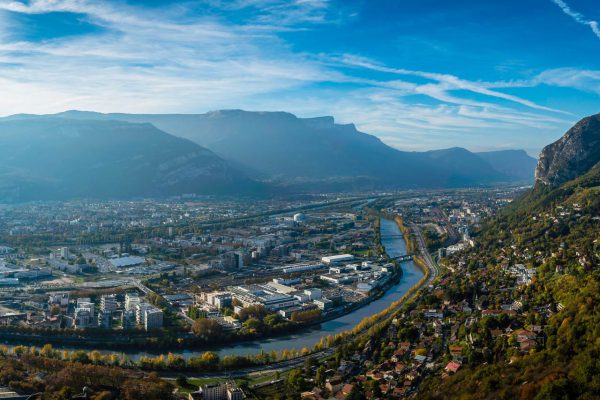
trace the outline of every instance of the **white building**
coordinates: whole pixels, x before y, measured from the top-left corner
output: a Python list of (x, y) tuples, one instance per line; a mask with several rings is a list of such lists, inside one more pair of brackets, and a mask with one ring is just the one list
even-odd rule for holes
[(321, 258), (321, 261), (326, 264), (332, 264), (350, 261), (354, 260), (354, 256), (350, 254), (340, 254), (342, 255), (326, 256)]
[(137, 304), (138, 304), (142, 303), (137, 292), (130, 292), (132, 293), (127, 293), (125, 296), (125, 310), (130, 311), (132, 310), (135, 311)]
[(317, 288), (312, 288), (304, 290), (304, 294), (306, 294), (310, 300), (316, 300), (321, 299), (322, 295), (322, 290)]
[(140, 303), (135, 306), (136, 316), (136, 323), (140, 325), (144, 325), (145, 327), (146, 310), (147, 310), (153, 307), (151, 304), (147, 303)]
[(163, 324), (163, 312), (159, 309), (154, 307), (145, 310), (144, 327), (147, 332), (149, 330), (162, 328)]
[(90, 308), (76, 308), (74, 314), (74, 324), (76, 328), (85, 329), (93, 324), (93, 316), (90, 312)]
[(288, 274), (293, 273), (304, 272), (308, 271), (317, 270), (324, 267), (324, 265), (322, 264), (302, 264), (300, 265), (292, 265), (286, 266), (282, 269), (283, 273)]
[(102, 312), (105, 313), (111, 313), (117, 310), (117, 304), (116, 295), (112, 294), (110, 295), (103, 295), (101, 298), (101, 302), (100, 307)]

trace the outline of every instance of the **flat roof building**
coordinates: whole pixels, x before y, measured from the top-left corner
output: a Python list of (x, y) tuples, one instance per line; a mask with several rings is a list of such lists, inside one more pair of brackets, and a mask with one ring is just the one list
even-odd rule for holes
[(350, 254), (342, 254), (338, 255), (321, 257), (321, 261), (326, 264), (332, 264), (355, 260), (354, 259), (354, 256)]

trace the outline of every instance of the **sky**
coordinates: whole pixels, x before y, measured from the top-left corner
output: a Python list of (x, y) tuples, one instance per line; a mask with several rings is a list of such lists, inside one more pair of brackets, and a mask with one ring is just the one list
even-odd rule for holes
[(573, 123), (588, 115), (600, 112), (600, 0), (338, 0), (220, 0), (178, 1), (0, 0), (0, 116), (18, 113), (52, 113), (73, 109), (109, 112), (156, 113), (200, 113), (220, 109), (237, 109), (291, 112), (302, 117), (332, 115), (339, 123), (354, 123), (361, 131), (376, 135), (389, 145), (406, 150), (425, 150), (459, 146), (473, 150), (524, 149), (536, 157), (542, 147), (560, 137)]

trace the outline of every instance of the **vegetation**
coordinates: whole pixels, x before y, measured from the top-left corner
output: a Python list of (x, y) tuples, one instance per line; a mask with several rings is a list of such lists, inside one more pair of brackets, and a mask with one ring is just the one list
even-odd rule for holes
[[(522, 299), (525, 318), (482, 319), (472, 332), (477, 332), (481, 342), (479, 349), (471, 355), (465, 368), (441, 383), (433, 378), (426, 381), (421, 392), (422, 399), (443, 399), (451, 392), (454, 398), (493, 399), (595, 399), (600, 397), (600, 273), (598, 267), (600, 244), (600, 225), (597, 218), (600, 213), (600, 170), (595, 168), (585, 175), (557, 188), (539, 187), (525, 195), (491, 221), (478, 233), (476, 250), (458, 256), (449, 262), (462, 261), (471, 274), (471, 279), (461, 279), (451, 292), (452, 296), (462, 298), (480, 292), (475, 280), (484, 278), (488, 285), (490, 308), (502, 294), (496, 290), (507, 285), (503, 272), (506, 266), (519, 262), (537, 270), (536, 279), (529, 285), (514, 292)], [(486, 334), (491, 328), (510, 325), (540, 326), (542, 330), (538, 346), (525, 354), (517, 349), (514, 336), (494, 340)]]

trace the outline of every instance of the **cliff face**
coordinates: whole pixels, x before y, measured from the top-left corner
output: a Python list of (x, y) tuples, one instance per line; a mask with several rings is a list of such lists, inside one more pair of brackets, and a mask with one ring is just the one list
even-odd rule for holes
[(575, 178), (587, 172), (596, 164), (600, 161), (600, 113), (592, 116), (584, 118), (566, 132), (564, 136), (557, 141), (545, 147), (542, 151), (539, 158), (535, 173), (536, 184), (540, 184), (556, 186)]

